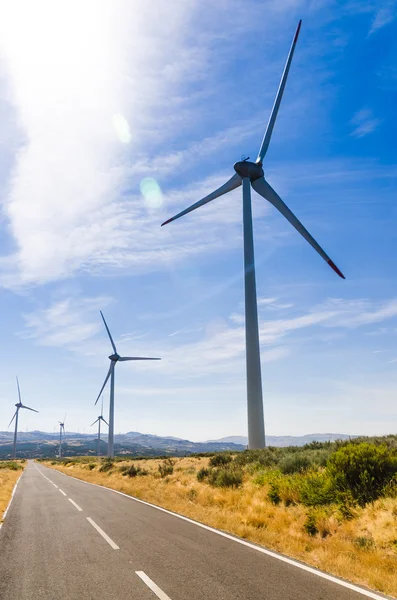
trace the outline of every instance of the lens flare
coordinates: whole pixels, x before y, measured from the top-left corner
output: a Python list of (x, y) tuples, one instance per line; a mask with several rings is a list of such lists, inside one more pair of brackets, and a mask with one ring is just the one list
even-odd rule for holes
[(116, 133), (116, 135), (120, 142), (127, 144), (131, 141), (131, 135), (129, 125), (126, 119), (120, 114), (114, 114), (112, 118), (112, 122)]
[(155, 179), (151, 178), (144, 178), (140, 184), (140, 189), (141, 193), (144, 198), (147, 205), (151, 208), (159, 208), (163, 203), (163, 198), (161, 190), (159, 185)]

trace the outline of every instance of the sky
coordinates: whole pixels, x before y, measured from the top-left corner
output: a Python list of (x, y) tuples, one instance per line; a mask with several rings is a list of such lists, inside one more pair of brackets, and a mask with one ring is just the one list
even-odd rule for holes
[[(107, 372), (111, 347), (98, 311), (103, 310), (120, 354), (161, 357), (162, 361), (117, 364), (115, 432), (135, 431), (200, 440), (247, 434), (245, 360), (241, 189), (235, 191), (161, 229), (162, 222), (227, 181), (242, 154), (255, 160), (297, 23), (304, 19), (284, 97), (264, 165), (265, 177), (347, 277), (342, 281), (274, 208), (253, 192), (255, 251), (266, 433), (273, 435), (299, 435), (315, 432), (362, 434), (395, 434), (397, 423), (397, 157), (395, 108), (397, 104), (397, 3), (392, 1), (264, 0), (175, 0), (171, 4), (138, 0), (13, 1), (0, 4), (0, 313), (1, 317), (0, 430), (6, 430), (17, 400), (15, 376), (19, 376), (23, 402), (40, 411), (20, 413), (20, 430), (54, 431), (66, 412), (66, 431), (94, 432), (90, 425), (100, 412), (94, 402)], [(108, 387), (104, 395), (105, 417), (108, 410)]]

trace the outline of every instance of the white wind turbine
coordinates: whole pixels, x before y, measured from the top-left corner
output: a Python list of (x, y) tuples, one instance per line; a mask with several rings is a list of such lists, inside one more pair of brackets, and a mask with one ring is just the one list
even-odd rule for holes
[(343, 280), (344, 276), (329, 257), (285, 204), (265, 178), (262, 164), (268, 149), (287, 79), (301, 25), (300, 20), (298, 25), (287, 60), (263, 140), (256, 161), (251, 163), (247, 159), (237, 162), (234, 166), (235, 174), (222, 186), (202, 199), (163, 223), (163, 226), (223, 195), (237, 188), (242, 185), (243, 207), (244, 271), (245, 275), (245, 325), (246, 347), (247, 399), (248, 419), (248, 445), (250, 449), (261, 448), (265, 446), (265, 438), (260, 357), (254, 253), (251, 199), (251, 186), (261, 196), (272, 204), (291, 224)]
[(20, 388), (19, 384), (18, 377), (16, 377), (18, 393), (18, 397), (19, 401), (16, 405), (16, 410), (8, 426), (9, 428), (15, 418), (14, 442), (13, 440), (13, 459), (17, 458), (16, 457), (16, 448), (17, 440), (18, 422), (19, 410), (22, 408), (38, 413), (39, 411), (26, 406), (22, 404), (21, 397)]
[(108, 450), (108, 457), (114, 457), (114, 397), (115, 375), (115, 367), (117, 362), (149, 360), (162, 360), (159, 358), (135, 357), (121, 357), (117, 352), (117, 350), (102, 312), (100, 311), (101, 316), (110, 340), (114, 353), (109, 356), (110, 362), (109, 370), (101, 389), (95, 402), (96, 405), (104, 389), (109, 378), (111, 379), (110, 384), (110, 393), (109, 416)]
[(59, 452), (59, 458), (62, 458), (62, 433), (64, 437), (65, 435), (65, 423), (67, 414), (66, 412), (64, 418), (62, 422), (60, 421), (58, 422), (60, 427), (60, 433)]
[(102, 421), (107, 425), (109, 426), (108, 422), (104, 419), (103, 414), (103, 398), (102, 396), (101, 413), (98, 417), (91, 425), (92, 426), (96, 423), (98, 422), (98, 429), (97, 450), (97, 454), (99, 458), (101, 454), (100, 448), (101, 436), (101, 421)]

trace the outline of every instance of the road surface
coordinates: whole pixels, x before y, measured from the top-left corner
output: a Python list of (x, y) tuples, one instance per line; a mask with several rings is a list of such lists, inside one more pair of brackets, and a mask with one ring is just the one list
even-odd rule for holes
[(0, 600), (156, 600), (245, 600), (362, 600), (369, 597), (377, 599), (384, 596), (354, 590), (300, 568), (299, 563), (289, 564), (274, 556), (264, 554), (253, 545), (238, 542), (231, 536), (226, 537), (196, 524), (109, 490), (79, 481), (36, 463), (29, 461), (19, 483), (0, 534)]

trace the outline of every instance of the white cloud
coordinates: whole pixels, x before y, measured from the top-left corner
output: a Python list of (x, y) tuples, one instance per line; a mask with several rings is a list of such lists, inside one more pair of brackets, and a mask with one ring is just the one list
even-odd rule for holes
[[(218, 319), (208, 322), (205, 328), (200, 327), (187, 329), (189, 336), (194, 335), (196, 339), (187, 343), (178, 343), (179, 336), (174, 331), (158, 340), (139, 331), (121, 335), (118, 344), (121, 354), (129, 342), (144, 338), (144, 353), (150, 350), (148, 342), (163, 359), (156, 369), (175, 376), (192, 377), (215, 374), (242, 373), (245, 348), (244, 316), (234, 312), (228, 320)], [(294, 343), (299, 341), (298, 333), (303, 330), (311, 332), (305, 338), (305, 344), (325, 329), (343, 330), (362, 327), (397, 317), (397, 298), (377, 304), (368, 300), (357, 299), (346, 301), (338, 299), (331, 299), (321, 305), (316, 306), (304, 313), (285, 319), (260, 319), (261, 360), (265, 363), (283, 359), (292, 351)], [(56, 301), (49, 307), (25, 316), (26, 328), (22, 335), (35, 340), (39, 345), (62, 346), (86, 356), (99, 355), (95, 335), (103, 333), (103, 326), (98, 315), (99, 310), (107, 306), (112, 299), (104, 297), (92, 298), (67, 297)], [(138, 370), (146, 370), (149, 366), (143, 363), (135, 365)], [(113, 332), (116, 341), (118, 336)]]
[(64, 347), (77, 352), (81, 352), (85, 343), (93, 338), (104, 328), (101, 321), (99, 311), (104, 309), (112, 300), (108, 297), (103, 296), (94, 298), (70, 297), (57, 300), (48, 307), (23, 316), (25, 323), (25, 330), (20, 333), (21, 337), (35, 340), (38, 345), (54, 347)]
[(377, 31), (395, 20), (397, 15), (397, 4), (395, 0), (392, 0), (385, 3), (382, 7), (378, 9), (376, 13), (370, 28), (369, 35)]
[(378, 128), (382, 121), (380, 119), (373, 117), (372, 112), (367, 109), (362, 109), (356, 113), (353, 117), (351, 121), (352, 125), (354, 125), (354, 129), (350, 135), (354, 137), (360, 138), (373, 132)]

